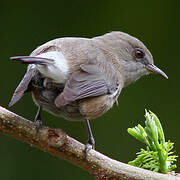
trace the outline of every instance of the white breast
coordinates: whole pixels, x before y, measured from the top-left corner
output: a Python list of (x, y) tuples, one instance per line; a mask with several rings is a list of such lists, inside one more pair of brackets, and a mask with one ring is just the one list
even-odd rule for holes
[(55, 51), (50, 51), (52, 52), (43, 53), (37, 56), (38, 57), (40, 57), (52, 59), (54, 60), (54, 63), (50, 65), (37, 65), (38, 70), (46, 77), (52, 79), (54, 82), (59, 83), (65, 83), (65, 82), (67, 79), (69, 73), (69, 69), (67, 61), (61, 52)]

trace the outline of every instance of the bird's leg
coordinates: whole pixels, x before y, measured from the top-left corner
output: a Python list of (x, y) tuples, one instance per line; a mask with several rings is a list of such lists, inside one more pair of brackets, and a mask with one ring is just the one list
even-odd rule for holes
[(88, 132), (88, 140), (86, 144), (85, 150), (85, 154), (87, 154), (89, 150), (96, 148), (95, 147), (95, 142), (92, 132), (89, 121), (90, 120), (86, 119), (85, 120), (87, 126)]
[(35, 117), (35, 120), (34, 121), (36, 125), (37, 131), (39, 131), (40, 127), (41, 129), (42, 123), (41, 115), (42, 107), (40, 106), (39, 105), (37, 113)]

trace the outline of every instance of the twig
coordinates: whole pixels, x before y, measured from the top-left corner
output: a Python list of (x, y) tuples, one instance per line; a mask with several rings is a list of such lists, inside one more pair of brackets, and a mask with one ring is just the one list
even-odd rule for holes
[(35, 123), (26, 119), (15, 114), (0, 106), (0, 133), (4, 133), (12, 136), (20, 140), (33, 145), (57, 157), (62, 158), (87, 171), (96, 179), (116, 179), (145, 180), (161, 180), (159, 179), (168, 180), (180, 180), (180, 178), (172, 175), (156, 173), (146, 170), (131, 166), (124, 163), (119, 162), (108, 157), (94, 150), (90, 150), (87, 156), (85, 156), (84, 151), (85, 146), (79, 142), (72, 138), (67, 135), (63, 130), (59, 129), (52, 129), (48, 127), (42, 127), (37, 134)]

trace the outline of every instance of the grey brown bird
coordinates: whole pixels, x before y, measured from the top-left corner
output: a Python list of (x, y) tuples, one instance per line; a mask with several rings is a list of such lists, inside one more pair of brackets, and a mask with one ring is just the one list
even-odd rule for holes
[(153, 58), (150, 52), (142, 42), (134, 37), (122, 32), (112, 32), (104, 35), (92, 38), (61, 38), (50, 41), (42, 45), (36, 49), (28, 56), (21, 56), (11, 57), (12, 60), (19, 61), (28, 65), (27, 71), (14, 93), (9, 105), (12, 106), (23, 96), (25, 92), (32, 92), (33, 99), (35, 103), (39, 108), (35, 120), (38, 127), (40, 127), (42, 123), (41, 116), (41, 109), (45, 110), (57, 116), (60, 116), (66, 119), (76, 121), (80, 120), (85, 121), (87, 125), (89, 138), (85, 150), (86, 154), (91, 148), (94, 148), (95, 141), (90, 127), (89, 120), (96, 118), (109, 110), (117, 100), (122, 89), (142, 76), (152, 73), (159, 74), (166, 78), (168, 78), (166, 74), (154, 65)]

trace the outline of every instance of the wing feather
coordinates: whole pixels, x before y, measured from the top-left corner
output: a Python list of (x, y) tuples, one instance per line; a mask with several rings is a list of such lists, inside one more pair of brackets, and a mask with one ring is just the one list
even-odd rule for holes
[(65, 85), (65, 87), (63, 91), (60, 95), (58, 95), (55, 101), (55, 105), (59, 108), (68, 104), (73, 101), (89, 97), (99, 96), (102, 95), (107, 94), (114, 89), (114, 91), (117, 90), (117, 87), (112, 88), (106, 77), (104, 73), (97, 65), (91, 64), (87, 64), (85, 65), (81, 65), (81, 70), (77, 72), (72, 74)]

